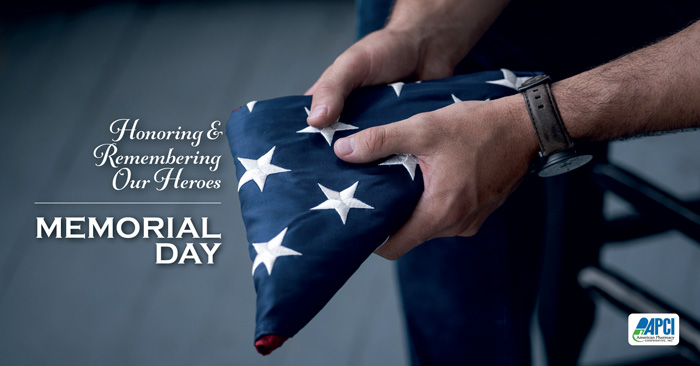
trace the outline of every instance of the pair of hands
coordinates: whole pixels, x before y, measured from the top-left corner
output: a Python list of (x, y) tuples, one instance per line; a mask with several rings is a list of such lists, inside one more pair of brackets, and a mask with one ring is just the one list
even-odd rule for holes
[[(418, 159), (424, 179), (424, 191), (410, 219), (375, 253), (387, 259), (396, 259), (427, 240), (438, 237), (474, 235), (488, 216), (499, 207), (517, 186), (527, 170), (530, 157), (536, 152), (537, 145), (522, 99), (518, 95), (489, 102), (468, 101), (454, 104), (432, 112), (419, 114), (405, 120), (364, 130), (353, 135), (336, 141), (334, 151), (340, 159), (353, 163), (366, 163), (398, 153), (414, 154)], [(426, 80), (450, 76), (461, 55), (443, 50), (443, 45), (428, 41), (419, 35), (385, 28), (360, 40), (339, 56), (306, 93), (314, 97), (307, 123), (319, 129), (334, 122), (341, 113), (345, 99), (353, 89), (363, 86), (388, 83), (411, 77)]]

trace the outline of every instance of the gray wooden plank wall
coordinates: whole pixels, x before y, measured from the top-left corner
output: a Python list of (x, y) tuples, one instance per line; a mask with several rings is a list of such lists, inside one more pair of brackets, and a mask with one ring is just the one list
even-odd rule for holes
[[(237, 185), (225, 138), (201, 147), (200, 152), (223, 154), (220, 170), (210, 177), (225, 182), (218, 191), (115, 192), (110, 185), (114, 170), (95, 167), (91, 149), (109, 139), (108, 124), (116, 118), (139, 118), (144, 129), (206, 129), (213, 120), (226, 120), (232, 109), (250, 100), (303, 93), (330, 62), (354, 40), (354, 13), (351, 1), (318, 2), (189, 2), (142, 5), (131, 3), (107, 4), (77, 12), (36, 16), (3, 26), (0, 71), (0, 140), (5, 161), (0, 187), (2, 194), (2, 232), (5, 238), (0, 246), (0, 364), (107, 365), (142, 364), (197, 365), (314, 365), (406, 364), (406, 355), (393, 267), (377, 257), (370, 260), (312, 323), (284, 347), (267, 357), (258, 356), (253, 347), (255, 293), (250, 275), (251, 266), (235, 189)], [(210, 228), (224, 235), (214, 266), (156, 266), (154, 240), (35, 240), (35, 216), (149, 216), (210, 217)], [(222, 201), (219, 206), (35, 206), (34, 201)], [(131, 144), (134, 152), (142, 145)]]

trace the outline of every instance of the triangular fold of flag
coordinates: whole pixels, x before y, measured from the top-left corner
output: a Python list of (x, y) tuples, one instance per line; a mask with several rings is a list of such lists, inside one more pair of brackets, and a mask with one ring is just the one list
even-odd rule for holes
[[(338, 159), (329, 143), (363, 129), (402, 120), (419, 113), (435, 110), (453, 104), (457, 100), (487, 100), (514, 94), (513, 88), (488, 82), (503, 79), (504, 71), (490, 71), (419, 83), (402, 84), (399, 99), (395, 86), (374, 86), (356, 90), (348, 97), (336, 128), (323, 133), (297, 133), (308, 127), (306, 120), (311, 101), (310, 96), (293, 96), (256, 102), (233, 112), (226, 128), (239, 182), (238, 188), (243, 220), (246, 228), (254, 282), (257, 295), (255, 343), (260, 353), (267, 354), (301, 330), (325, 305), (367, 258), (408, 219), (423, 190), (423, 179), (415, 157), (404, 154), (393, 156), (370, 164), (349, 164)], [(517, 72), (517, 77), (535, 76), (532, 72)]]

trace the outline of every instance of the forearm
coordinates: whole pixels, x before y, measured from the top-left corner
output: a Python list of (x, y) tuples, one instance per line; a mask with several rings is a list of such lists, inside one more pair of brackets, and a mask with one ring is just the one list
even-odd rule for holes
[(696, 22), (684, 30), (660, 42), (634, 52), (602, 66), (554, 84), (552, 88), (563, 120), (571, 136), (575, 139), (593, 141), (607, 140), (661, 131), (689, 128), (700, 126), (700, 22)]
[(468, 53), (508, 4), (509, 0), (436, 0), (432, 1), (418, 0), (397, 0), (386, 28), (392, 30), (409, 33), (422, 40), (424, 57), (439, 57), (446, 58), (449, 63), (455, 65)]

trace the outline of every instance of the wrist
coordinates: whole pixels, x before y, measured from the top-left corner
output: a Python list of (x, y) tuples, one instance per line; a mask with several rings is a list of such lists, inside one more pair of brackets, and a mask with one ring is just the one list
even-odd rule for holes
[[(614, 108), (614, 102), (610, 100), (610, 96), (617, 93), (612, 90), (607, 90), (603, 93), (602, 87), (597, 90), (589, 87), (588, 83), (578, 83), (571, 78), (551, 84), (552, 93), (557, 102), (562, 120), (571, 138), (580, 141), (596, 141), (602, 139), (594, 133), (600, 130), (599, 121), (604, 120), (608, 108)], [(585, 100), (580, 96), (587, 96)]]
[(533, 170), (541, 177), (549, 177), (558, 175), (568, 172), (584, 165), (592, 159), (591, 155), (577, 153), (573, 142), (563, 122), (549, 83), (550, 79), (548, 75), (538, 75), (526, 81), (518, 88), (523, 98), (535, 132), (540, 150), (539, 159), (534, 161)]
[(409, 40), (415, 45), (423, 63), (427, 63), (431, 60), (443, 60), (450, 64), (450, 70), (452, 70), (471, 48), (476, 43), (477, 39), (471, 40), (467, 31), (463, 29), (463, 25), (452, 23), (446, 20), (441, 21), (425, 16), (414, 19), (403, 19), (406, 17), (394, 17), (393, 15), (383, 30), (399, 35)]
[(537, 137), (535, 133), (523, 98), (518, 94), (498, 99), (493, 101), (494, 110), (501, 115), (495, 119), (504, 122), (503, 128), (508, 129), (508, 140), (504, 141), (504, 145), (514, 157), (522, 161), (525, 167), (529, 167), (530, 162), (538, 156), (539, 148)]
[(434, 0), (430, 1), (412, 0), (397, 0), (385, 29), (389, 29), (408, 34), (418, 39), (424, 58), (438, 58), (449, 61), (453, 67), (469, 52), (508, 4), (508, 0)]

